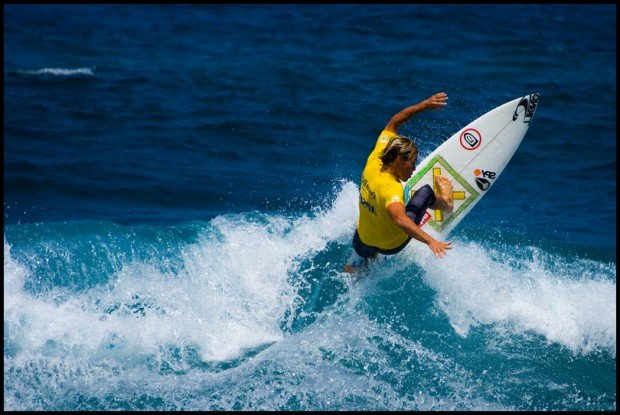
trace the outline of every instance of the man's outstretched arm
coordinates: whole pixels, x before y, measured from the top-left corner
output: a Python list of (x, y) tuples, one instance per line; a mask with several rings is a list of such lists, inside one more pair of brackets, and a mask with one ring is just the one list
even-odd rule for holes
[(429, 109), (436, 110), (441, 108), (447, 105), (448, 96), (444, 92), (440, 92), (417, 104), (408, 107), (402, 110), (393, 116), (384, 129), (385, 130), (397, 133), (400, 127), (413, 116), (421, 111)]

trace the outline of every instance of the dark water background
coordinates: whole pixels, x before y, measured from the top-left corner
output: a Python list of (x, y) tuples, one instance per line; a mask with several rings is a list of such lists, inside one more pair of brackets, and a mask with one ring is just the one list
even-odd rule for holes
[[(4, 5), (4, 409), (152, 409), (575, 410), (616, 408), (616, 5), (528, 5), (442, 5)], [(454, 249), (440, 262), (417, 244), (376, 267), (360, 285), (341, 274), (357, 216), (357, 189), (360, 172), (380, 130), (394, 113), (441, 90), (450, 96), (445, 110), (422, 113), (401, 129), (417, 140), (423, 157), (464, 125), (502, 103), (533, 92), (542, 94), (535, 118), (520, 148), (491, 191), (453, 232)]]

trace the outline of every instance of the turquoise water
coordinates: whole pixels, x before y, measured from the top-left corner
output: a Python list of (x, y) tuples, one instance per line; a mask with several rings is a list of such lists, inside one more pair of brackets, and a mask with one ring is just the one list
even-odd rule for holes
[[(4, 69), (4, 410), (616, 410), (616, 161), (615, 5), (575, 6), (540, 5), (472, 6), (443, 5), (91, 6), (4, 6)], [(392, 114), (442, 89), (449, 94), (449, 105), (442, 111), (421, 114), (402, 128), (417, 140), (422, 158), (466, 123), (504, 102), (537, 91), (541, 96), (535, 119), (513, 159), (488, 194), (451, 234), (454, 248), (440, 261), (423, 245), (412, 243), (402, 252), (373, 264), (360, 283), (342, 273), (357, 217), (358, 177), (378, 134)]]

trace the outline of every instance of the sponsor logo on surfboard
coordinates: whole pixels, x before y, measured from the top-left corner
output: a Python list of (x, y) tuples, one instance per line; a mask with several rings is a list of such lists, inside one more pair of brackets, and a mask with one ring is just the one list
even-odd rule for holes
[(516, 121), (520, 115), (519, 108), (523, 106), (523, 111), (525, 114), (523, 121), (525, 123), (529, 123), (533, 116), (536, 109), (539, 97), (539, 94), (536, 93), (522, 98), (518, 104), (513, 114), (512, 120)]
[(467, 150), (473, 150), (477, 149), (480, 145), (482, 141), (481, 135), (476, 129), (471, 128), (462, 132), (460, 138), (460, 143), (463, 148)]
[(427, 223), (431, 217), (431, 214), (427, 211), (425, 211), (424, 215), (420, 223), (419, 227), (421, 227)]
[(482, 176), (489, 179), (493, 179), (496, 177), (496, 173), (492, 171), (479, 169), (478, 168), (474, 170), (474, 175), (477, 176)]
[(490, 186), (490, 182), (488, 180), (481, 178), (475, 178), (475, 181), (477, 185), (482, 191), (486, 191)]
[[(475, 179), (476, 184), (482, 191), (486, 191), (490, 186), (490, 181), (486, 179), (495, 179), (496, 173), (492, 171), (479, 169), (478, 168), (474, 170), (474, 175), (477, 176)], [(478, 176), (483, 176), (479, 178)]]

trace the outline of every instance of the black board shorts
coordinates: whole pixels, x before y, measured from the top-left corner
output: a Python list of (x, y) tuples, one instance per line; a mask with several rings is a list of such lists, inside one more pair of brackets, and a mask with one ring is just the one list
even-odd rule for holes
[[(436, 199), (435, 193), (428, 183), (416, 191), (406, 207), (406, 214), (418, 225), (419, 225), (428, 207), (433, 204)], [(401, 245), (393, 249), (387, 250), (367, 245), (362, 242), (356, 228), (353, 239), (353, 247), (356, 253), (361, 257), (365, 259), (373, 257), (379, 253), (386, 255), (392, 255), (402, 251), (412, 238), (410, 237)]]

